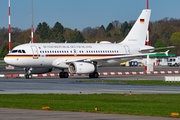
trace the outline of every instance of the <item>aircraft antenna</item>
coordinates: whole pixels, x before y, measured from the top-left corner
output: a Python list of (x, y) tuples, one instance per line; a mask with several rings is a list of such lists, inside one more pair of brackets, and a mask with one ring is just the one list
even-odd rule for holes
[(32, 21), (31, 30), (31, 43), (34, 43), (34, 39), (33, 35), (34, 31), (33, 22), (33, 0), (32, 1), (32, 13), (31, 17)]
[(10, 28), (11, 30), (10, 23), (10, 0), (8, 0), (8, 29), (9, 39), (8, 46), (9, 54), (11, 51), (11, 32)]

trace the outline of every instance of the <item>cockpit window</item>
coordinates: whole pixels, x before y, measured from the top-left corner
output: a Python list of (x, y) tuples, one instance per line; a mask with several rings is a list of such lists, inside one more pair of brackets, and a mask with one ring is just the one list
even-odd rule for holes
[(12, 53), (17, 53), (17, 50), (12, 50)]
[(26, 53), (25, 50), (12, 50), (12, 53)]
[(25, 50), (22, 50), (22, 53), (25, 53)]

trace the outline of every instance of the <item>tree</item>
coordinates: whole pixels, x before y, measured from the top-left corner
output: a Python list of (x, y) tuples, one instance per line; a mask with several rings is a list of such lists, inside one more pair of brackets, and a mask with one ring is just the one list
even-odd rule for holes
[(0, 47), (0, 58), (4, 58), (5, 56), (8, 52), (8, 42), (4, 41), (3, 45)]
[(121, 26), (121, 29), (120, 30), (123, 37), (127, 37), (126, 36), (130, 30), (132, 26), (129, 24), (128, 23), (126, 20)]
[(170, 39), (172, 44), (175, 45), (180, 45), (180, 32), (176, 32), (172, 34)]
[(99, 27), (96, 35), (96, 38), (100, 41), (105, 38), (106, 34), (104, 26), (102, 25), (103, 26)]
[(89, 40), (95, 38), (95, 37), (97, 33), (97, 29), (96, 28), (86, 27), (88, 28), (84, 28), (82, 32), (83, 35), (85, 39)]
[(112, 21), (113, 26), (117, 28), (119, 28), (121, 24), (118, 20), (114, 20), (116, 21)]
[(110, 24), (106, 27), (106, 32), (108, 32), (114, 28), (113, 24), (112, 23), (108, 23)]
[(175, 49), (177, 54), (180, 55), (180, 46), (179, 48), (180, 44), (180, 32), (176, 32), (172, 34), (170, 40), (173, 46), (174, 45), (176, 48)]
[(75, 43), (80, 42), (78, 43), (83, 43), (85, 39), (84, 38), (82, 34), (81, 35), (80, 31), (74, 30), (71, 34), (71, 42)]
[(85, 40), (83, 36), (80, 31), (76, 30), (78, 29), (72, 30), (68, 28), (66, 28), (64, 34), (63, 33), (64, 37), (64, 40), (68, 42), (69, 44), (69, 42), (72, 43), (81, 43), (85, 41)]
[(60, 41), (64, 39), (63, 35), (64, 31), (64, 28), (61, 23), (57, 22), (56, 22), (54, 26), (51, 30), (52, 32), (51, 31), (52, 35), (52, 39), (60, 40)]
[[(165, 42), (161, 39), (158, 39), (157, 42), (156, 42), (154, 47), (157, 48), (162, 47), (166, 47), (166, 46)], [(164, 50), (155, 50), (158, 52), (162, 51)]]
[(154, 46), (159, 38), (159, 35), (155, 33), (151, 35), (150, 38), (150, 45), (153, 46)]
[(50, 28), (46, 22), (42, 22), (44, 23), (39, 23), (35, 32), (35, 33), (40, 35), (40, 36), (43, 41), (50, 38)]

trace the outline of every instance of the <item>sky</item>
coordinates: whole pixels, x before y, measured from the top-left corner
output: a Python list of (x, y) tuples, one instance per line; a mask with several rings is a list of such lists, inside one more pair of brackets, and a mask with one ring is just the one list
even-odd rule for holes
[[(39, 23), (46, 22), (51, 28), (57, 22), (61, 23), (65, 28), (77, 29), (81, 31), (82, 30), (87, 27), (91, 27), (94, 28), (103, 25), (107, 27), (110, 22), (117, 20), (122, 23), (126, 21), (128, 22), (132, 20), (136, 20), (140, 14), (142, 10), (146, 8), (146, 0), (12, 0), (10, 2), (10, 10), (11, 24), (10, 22), (11, 27), (17, 27), (24, 30), (31, 28), (32, 22), (32, 1), (33, 1), (33, 24), (35, 29)], [(155, 21), (160, 20), (166, 17), (180, 19), (180, 0), (149, 0), (149, 7), (152, 11), (150, 21), (154, 22)], [(4, 27), (8, 29), (8, 0), (0, 0), (0, 28)]]

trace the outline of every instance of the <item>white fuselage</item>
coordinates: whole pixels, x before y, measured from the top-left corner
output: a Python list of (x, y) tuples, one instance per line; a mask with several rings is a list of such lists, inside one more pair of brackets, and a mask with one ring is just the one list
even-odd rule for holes
[[(84, 59), (100, 58), (102, 59), (107, 57), (124, 55), (133, 54), (138, 54), (139, 49), (143, 47), (144, 46), (137, 46), (129, 44), (128, 45), (117, 43), (119, 44), (109, 43), (31, 43), (27, 44), (23, 44), (18, 46), (13, 49), (11, 53), (10, 53), (4, 58), (5, 62), (9, 64), (14, 66), (25, 67), (53, 67), (52, 64), (57, 58), (61, 68), (66, 68), (69, 66), (66, 64), (62, 64), (68, 61), (76, 61)], [(126, 59), (121, 59), (117, 61), (126, 61)], [(109, 62), (114, 62), (111, 60), (109, 60)], [(21, 51), (24, 50), (25, 52)]]

